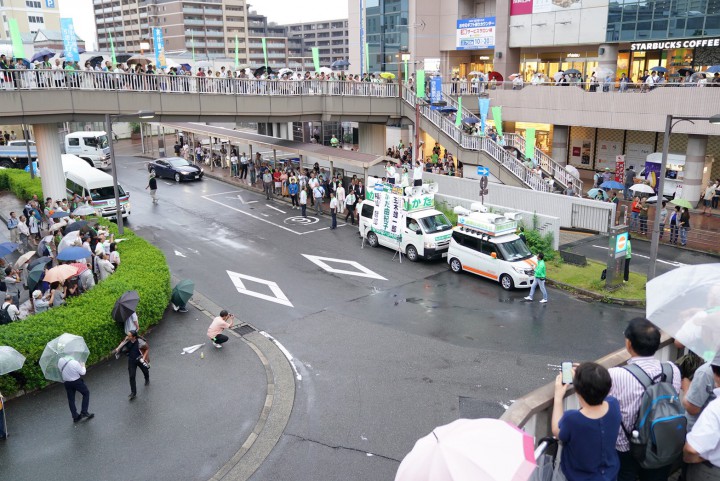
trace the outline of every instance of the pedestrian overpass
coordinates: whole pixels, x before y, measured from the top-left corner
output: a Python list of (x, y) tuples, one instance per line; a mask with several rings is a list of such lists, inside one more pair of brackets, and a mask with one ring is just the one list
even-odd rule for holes
[[(256, 80), (155, 75), (150, 76), (89, 71), (66, 72), (64, 80), (59, 82), (50, 76), (52, 71), (27, 70), (12, 72), (13, 78), (0, 93), (1, 105), (0, 116), (3, 123), (23, 123), (33, 125), (40, 159), (58, 159), (57, 166), (43, 165), (43, 190), (50, 196), (64, 195), (64, 182), (59, 161), (60, 153), (55, 126), (57, 122), (78, 121), (103, 121), (107, 117), (131, 117), (141, 111), (153, 111), (157, 122), (275, 122), (350, 121), (365, 124), (384, 124), (401, 122), (418, 125), (420, 129), (441, 143), (469, 169), (482, 164), (504, 184), (548, 192), (555, 187), (562, 189), (572, 185), (576, 192), (582, 192), (582, 181), (567, 174), (564, 168), (546, 156), (537, 156), (543, 173), (554, 181), (555, 186), (545, 181), (502, 146), (488, 138), (468, 135), (422, 99), (417, 99), (411, 90), (392, 83), (335, 82), (315, 80), (298, 81)], [(373, 144), (386, 147), (384, 138)], [(473, 115), (464, 109), (462, 115)], [(379, 156), (385, 152), (372, 152)]]

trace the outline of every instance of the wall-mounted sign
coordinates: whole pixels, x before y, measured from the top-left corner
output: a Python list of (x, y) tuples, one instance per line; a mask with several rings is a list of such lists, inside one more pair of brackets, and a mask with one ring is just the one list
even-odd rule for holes
[(568, 53), (567, 56), (567, 58), (579, 58), (580, 56), (580, 54), (578, 53)]
[(659, 50), (685, 48), (706, 47), (720, 47), (720, 37), (714, 37), (712, 38), (694, 39), (654, 42), (632, 43), (630, 47), (631, 51), (644, 51)]
[(477, 18), (457, 20), (456, 41), (456, 49), (461, 50), (494, 49), (495, 37), (495, 28), (496, 24), (495, 17), (485, 17), (483, 18)]
[(440, 70), (440, 58), (425, 58), (424, 61), (424, 70), (427, 72), (439, 72)]

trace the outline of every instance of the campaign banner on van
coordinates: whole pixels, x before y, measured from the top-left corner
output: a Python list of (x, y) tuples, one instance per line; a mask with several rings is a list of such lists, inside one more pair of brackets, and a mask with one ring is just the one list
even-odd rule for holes
[(480, 18), (463, 19), (457, 20), (456, 33), (456, 50), (462, 50), (494, 49), (495, 39), (496, 17), (485, 17)]
[(65, 58), (78, 63), (80, 59), (76, 36), (72, 18), (61, 18), (60, 21), (61, 29), (61, 33), (63, 41), (63, 45), (65, 52)]
[[(374, 209), (371, 227), (372, 231), (379, 235), (395, 240), (399, 243), (402, 238), (402, 224), (404, 220), (402, 196), (398, 194), (398, 190), (392, 185), (387, 183), (377, 182), (372, 189), (373, 193)], [(399, 189), (400, 193), (403, 189)]]
[(155, 54), (156, 64), (156, 68), (166, 68), (167, 66), (162, 28), (155, 27), (151, 30), (153, 30), (153, 37)]

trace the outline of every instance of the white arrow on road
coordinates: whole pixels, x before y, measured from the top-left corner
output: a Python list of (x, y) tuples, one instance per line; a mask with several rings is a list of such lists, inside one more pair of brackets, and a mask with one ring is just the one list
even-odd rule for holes
[[(258, 202), (257, 200), (245, 201), (244, 200), (239, 193), (238, 195), (237, 193), (237, 199), (240, 200), (241, 204), (245, 205), (252, 204)], [(227, 198), (234, 199), (235, 199), (235, 197), (229, 197)]]
[(183, 257), (185, 258), (186, 256), (182, 253), (177, 250), (174, 250), (174, 254), (177, 256)]

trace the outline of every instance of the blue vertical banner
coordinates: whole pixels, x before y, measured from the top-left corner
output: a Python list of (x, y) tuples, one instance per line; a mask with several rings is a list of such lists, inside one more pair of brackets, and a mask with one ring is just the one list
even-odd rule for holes
[(166, 62), (164, 40), (162, 30), (162, 28), (157, 27), (153, 27), (153, 38), (155, 55), (156, 65), (157, 68), (167, 68)]
[(490, 98), (482, 98), (478, 98), (479, 105), (479, 109), (481, 121), (481, 134), (484, 135), (485, 133), (485, 129), (486, 121), (489, 110), (490, 102)]
[[(430, 80), (430, 100), (432, 104), (434, 104), (442, 102), (442, 78), (439, 76), (433, 76)], [(431, 106), (431, 109), (435, 110), (441, 108), (440, 106)]]
[(80, 60), (79, 52), (77, 43), (77, 39), (74, 28), (72, 18), (60, 18), (61, 32), (65, 53), (65, 58), (74, 62), (79, 62)]

